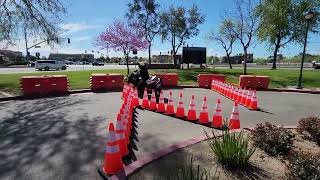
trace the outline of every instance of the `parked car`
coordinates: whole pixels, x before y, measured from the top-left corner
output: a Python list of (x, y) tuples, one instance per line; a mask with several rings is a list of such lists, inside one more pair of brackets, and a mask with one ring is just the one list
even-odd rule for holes
[(320, 69), (320, 63), (316, 63), (316, 61), (313, 61), (312, 64), (315, 69)]
[(126, 65), (126, 61), (121, 61), (117, 64), (122, 65)]
[(97, 62), (93, 62), (92, 65), (95, 66), (104, 66), (104, 64), (102, 63)]
[(37, 69), (41, 71), (44, 70), (48, 71), (52, 69), (56, 70), (63, 69), (61, 70), (66, 70), (67, 66), (65, 62), (54, 60), (40, 60), (36, 61), (35, 65), (35, 69)]

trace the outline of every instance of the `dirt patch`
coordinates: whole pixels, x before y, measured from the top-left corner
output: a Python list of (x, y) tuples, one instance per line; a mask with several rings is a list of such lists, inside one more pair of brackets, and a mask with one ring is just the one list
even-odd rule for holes
[[(285, 173), (286, 171), (286, 165), (287, 161), (282, 158), (276, 158), (268, 155), (263, 151), (257, 148), (250, 160), (250, 166), (244, 170), (234, 171), (227, 170), (221, 166), (214, 154), (212, 152), (207, 142), (204, 141), (185, 148), (174, 152), (146, 166), (138, 171), (129, 178), (131, 180), (138, 180), (145, 179), (143, 180), (160, 179), (167, 179), (170, 175), (178, 171), (182, 167), (190, 163), (191, 158), (193, 158), (193, 162), (195, 169), (197, 165), (206, 170), (212, 176), (217, 176), (221, 179), (286, 179)], [(294, 129), (293, 131), (296, 136), (294, 143), (293, 150), (302, 150), (306, 152), (320, 152), (320, 148), (314, 142), (306, 140), (303, 136), (298, 134)]]

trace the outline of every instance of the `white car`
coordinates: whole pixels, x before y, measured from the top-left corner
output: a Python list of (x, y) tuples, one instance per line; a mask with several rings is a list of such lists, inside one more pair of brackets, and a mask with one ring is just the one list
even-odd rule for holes
[(67, 66), (65, 62), (61, 61), (53, 60), (37, 60), (35, 64), (35, 68), (41, 71), (44, 70), (48, 71), (52, 69), (57, 70), (66, 70)]

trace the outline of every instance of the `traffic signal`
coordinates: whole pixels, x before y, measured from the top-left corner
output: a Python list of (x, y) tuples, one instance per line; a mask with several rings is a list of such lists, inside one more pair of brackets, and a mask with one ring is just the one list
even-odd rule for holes
[(67, 38), (67, 39), (68, 44), (72, 43), (71, 42), (70, 38)]
[(133, 54), (137, 54), (137, 50), (135, 48), (133, 51)]
[(85, 50), (85, 53), (87, 53), (87, 50)]

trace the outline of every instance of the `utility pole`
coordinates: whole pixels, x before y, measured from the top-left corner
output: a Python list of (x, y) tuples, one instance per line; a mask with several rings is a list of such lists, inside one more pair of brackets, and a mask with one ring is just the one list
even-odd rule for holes
[(24, 31), (25, 41), (26, 55), (26, 61), (28, 62), (30, 58), (29, 59), (28, 47), (27, 36), (27, 32), (25, 28)]

